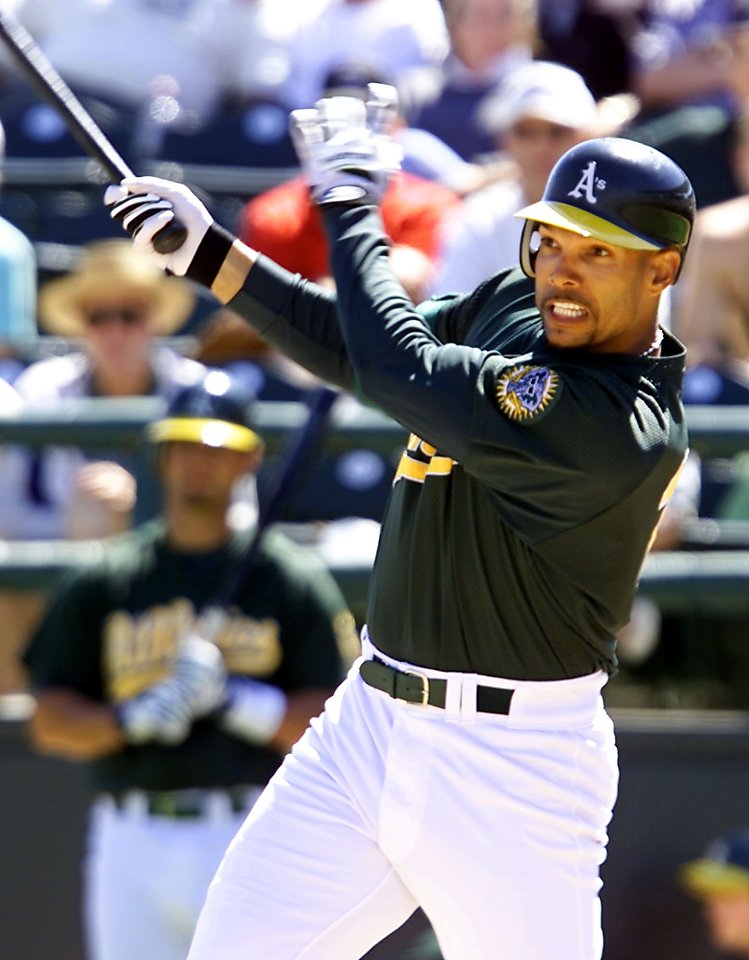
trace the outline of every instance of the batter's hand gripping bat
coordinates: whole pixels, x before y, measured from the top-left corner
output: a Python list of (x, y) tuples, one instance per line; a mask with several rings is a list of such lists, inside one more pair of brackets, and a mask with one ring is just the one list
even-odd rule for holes
[[(133, 176), (133, 172), (45, 55), (20, 21), (6, 12), (0, 12), (0, 37), (9, 49), (29, 84), (39, 97), (59, 113), (71, 135), (89, 156), (99, 163), (113, 183), (118, 183), (125, 177)], [(185, 228), (174, 220), (157, 234), (152, 244), (159, 253), (169, 253), (179, 248), (185, 240), (186, 234)]]

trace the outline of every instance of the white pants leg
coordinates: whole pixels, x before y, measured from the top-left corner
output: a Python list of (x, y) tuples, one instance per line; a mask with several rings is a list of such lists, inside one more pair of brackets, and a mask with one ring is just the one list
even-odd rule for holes
[(468, 694), (448, 695), (448, 710), (404, 704), (366, 686), (354, 668), (325, 710), (288, 757), (232, 843), (210, 888), (188, 960), (355, 960), (405, 920), (418, 902), (430, 917), (446, 960), (600, 960), (599, 867), (605, 856), (606, 833), (616, 793), (617, 769), (612, 727), (600, 700), (603, 676), (546, 684), (517, 684), (511, 716), (476, 715)]
[(102, 799), (91, 810), (85, 873), (84, 911), (89, 960), (184, 960), (208, 886), (229, 843), (244, 819), (243, 814), (229, 814), (218, 819), (172, 819), (135, 814), (116, 810), (110, 800)]

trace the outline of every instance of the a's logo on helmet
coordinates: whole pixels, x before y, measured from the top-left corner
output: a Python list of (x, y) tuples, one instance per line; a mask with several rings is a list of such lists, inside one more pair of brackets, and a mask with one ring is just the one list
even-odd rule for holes
[(577, 184), (572, 190), (568, 192), (568, 196), (579, 198), (584, 196), (587, 202), (593, 205), (597, 203), (596, 190), (603, 190), (606, 186), (606, 181), (596, 177), (596, 173), (597, 161), (591, 160), (583, 170), (580, 178)]
[(496, 395), (500, 409), (509, 419), (517, 421), (527, 421), (537, 417), (549, 408), (558, 395), (559, 381), (557, 373), (546, 367), (525, 364), (507, 369), (497, 380)]

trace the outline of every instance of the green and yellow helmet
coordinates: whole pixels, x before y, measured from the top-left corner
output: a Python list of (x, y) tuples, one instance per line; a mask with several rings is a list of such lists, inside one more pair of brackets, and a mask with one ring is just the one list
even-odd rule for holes
[(165, 416), (151, 424), (148, 429), (148, 436), (155, 443), (174, 441), (195, 443), (245, 452), (253, 451), (262, 443), (252, 424), (249, 410), (252, 398), (225, 371), (210, 371), (201, 381), (180, 388), (170, 401)]
[(691, 894), (697, 897), (740, 893), (749, 893), (749, 830), (741, 829), (712, 840), (701, 858), (683, 864), (677, 873), (680, 884)]
[(671, 158), (652, 147), (626, 138), (604, 137), (584, 141), (568, 150), (556, 163), (549, 177), (542, 199), (515, 214), (526, 220), (520, 242), (520, 261), (523, 271), (530, 277), (535, 276), (535, 259), (534, 236), (540, 224), (555, 226), (626, 248), (638, 250), (655, 250), (673, 246), (679, 250), (683, 262), (691, 235), (695, 212), (694, 190), (686, 174)]

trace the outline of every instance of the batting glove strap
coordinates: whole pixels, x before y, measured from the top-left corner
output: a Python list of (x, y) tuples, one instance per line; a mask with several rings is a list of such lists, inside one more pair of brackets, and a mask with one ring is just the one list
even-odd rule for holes
[(214, 222), (209, 228), (198, 248), (186, 274), (188, 278), (209, 288), (213, 285), (234, 242), (235, 238), (229, 231)]
[(277, 687), (246, 677), (230, 677), (228, 684), (228, 696), (226, 705), (220, 716), (219, 723), (224, 731), (256, 745), (264, 745), (270, 742), (278, 731), (286, 714), (287, 700), (285, 693)]

